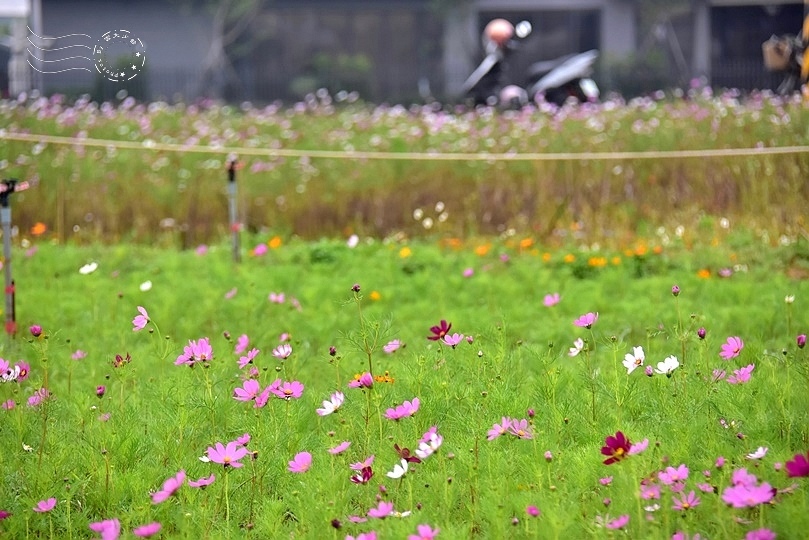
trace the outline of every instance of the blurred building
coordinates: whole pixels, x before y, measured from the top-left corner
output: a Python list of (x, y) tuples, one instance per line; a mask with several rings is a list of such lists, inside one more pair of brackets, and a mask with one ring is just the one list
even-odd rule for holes
[[(480, 34), (484, 24), (494, 17), (529, 21), (534, 29), (511, 66), (516, 85), (530, 63), (590, 49), (599, 49), (601, 57), (596, 76), (601, 86), (631, 94), (666, 85), (683, 84), (695, 76), (703, 76), (714, 85), (746, 89), (774, 87), (778, 82), (763, 70), (760, 44), (772, 34), (796, 33), (801, 25), (803, 3), (772, 0), (679, 0), (682, 9), (646, 30), (639, 27), (643, 0), (277, 0), (267, 1), (225, 48), (228, 63), (211, 73), (214, 9), (191, 8), (192, 0), (0, 0), (0, 61), (9, 56), (19, 71), (20, 45), (33, 50), (45, 75), (24, 67), (13, 78), (14, 94), (22, 87), (38, 86), (47, 93), (91, 93), (98, 99), (110, 99), (123, 87), (131, 95), (146, 99), (190, 99), (214, 95), (233, 101), (295, 100), (316, 89), (356, 91), (367, 101), (408, 102), (422, 100), (427, 93), (439, 99), (453, 99), (482, 56)], [(124, 84), (107, 81), (87, 68), (92, 46), (105, 32), (126, 29), (145, 43), (147, 60), (141, 73)], [(60, 40), (34, 40), (40, 51), (20, 42), (20, 19), (3, 15), (3, 6), (19, 6), (41, 4), (40, 35)], [(9, 69), (0, 69), (0, 84), (10, 91)], [(31, 24), (32, 8), (26, 16)]]

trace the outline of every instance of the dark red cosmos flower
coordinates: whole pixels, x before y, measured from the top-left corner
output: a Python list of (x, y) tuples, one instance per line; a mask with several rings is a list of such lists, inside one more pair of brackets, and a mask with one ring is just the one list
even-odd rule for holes
[(366, 484), (373, 476), (373, 469), (369, 466), (361, 468), (360, 472), (350, 477), (350, 479), (353, 483), (360, 484)]
[(408, 462), (413, 463), (421, 463), (421, 459), (414, 455), (412, 455), (410, 449), (406, 448), (399, 447), (399, 444), (394, 444), (394, 448), (398, 455), (403, 459)]
[(601, 453), (608, 457), (603, 463), (607, 465), (613, 464), (626, 458), (631, 447), (631, 442), (620, 430), (613, 436), (607, 436), (605, 440), (605, 446), (601, 448)]
[(809, 451), (806, 455), (800, 454), (796, 454), (791, 461), (787, 461), (785, 465), (788, 477), (809, 477)]
[(445, 320), (441, 320), (439, 325), (433, 326), (429, 329), (434, 334), (426, 338), (430, 340), (437, 341), (443, 338), (450, 330), (452, 325)]

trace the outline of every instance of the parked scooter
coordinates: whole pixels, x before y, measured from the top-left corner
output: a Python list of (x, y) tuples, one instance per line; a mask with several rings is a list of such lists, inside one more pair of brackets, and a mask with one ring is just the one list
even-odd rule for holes
[(765, 68), (769, 71), (784, 74), (784, 78), (776, 91), (782, 95), (788, 95), (799, 89), (802, 82), (801, 70), (805, 57), (806, 45), (800, 36), (787, 35), (779, 36), (774, 35), (762, 44), (762, 51)]
[(526, 87), (507, 83), (507, 60), (518, 49), (520, 44), (532, 31), (532, 25), (524, 20), (515, 26), (503, 19), (494, 19), (486, 25), (482, 38), (486, 56), (465, 82), (462, 88), (465, 95), (477, 104), (498, 105), (505, 108), (519, 108), (533, 99), (542, 99), (560, 106), (572, 98), (580, 102), (597, 100), (599, 93), (598, 87), (590, 77), (599, 52), (593, 50), (548, 61), (534, 63), (529, 69), (525, 79)]

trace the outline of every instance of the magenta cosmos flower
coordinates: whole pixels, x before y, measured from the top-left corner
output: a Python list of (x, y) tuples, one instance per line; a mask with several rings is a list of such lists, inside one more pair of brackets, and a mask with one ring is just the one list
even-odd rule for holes
[(285, 381), (281, 383), (280, 380), (277, 380), (278, 384), (277, 386), (274, 382), (271, 386), (270, 392), (277, 396), (279, 398), (288, 400), (294, 398), (296, 399), (301, 397), (304, 389), (304, 385), (298, 381), (287, 382)]
[(174, 363), (176, 365), (186, 365), (193, 367), (195, 363), (209, 361), (213, 359), (213, 352), (208, 337), (202, 338), (197, 341), (189, 340), (189, 344), (184, 349), (183, 354), (179, 355)]
[(33, 509), (36, 512), (42, 513), (46, 513), (50, 511), (55, 507), (57, 503), (57, 499), (52, 497), (46, 500), (39, 501)]
[(153, 522), (148, 524), (147, 524), (134, 528), (132, 532), (135, 536), (140, 537), (148, 537), (152, 536), (156, 534), (160, 531), (162, 527), (161, 523), (157, 522)]
[(431, 327), (429, 331), (433, 334), (427, 337), (428, 340), (436, 341), (441, 340), (444, 336), (448, 334), (452, 326), (453, 325), (445, 320), (441, 320), (439, 324)]
[(429, 524), (421, 524), (417, 526), (417, 534), (411, 535), (408, 536), (408, 540), (434, 540), (438, 534), (440, 530), (439, 528), (432, 529)]
[(385, 417), (391, 420), (397, 420), (414, 415), (419, 410), (420, 402), (417, 397), (410, 401), (405, 401), (400, 405), (399, 405), (394, 408), (388, 408), (385, 413)]
[(606, 437), (605, 444), (601, 449), (601, 453), (609, 457), (602, 463), (609, 465), (617, 462), (627, 457), (628, 453), (631, 449), (631, 441), (619, 430), (615, 435)]
[(140, 314), (134, 317), (132, 321), (133, 327), (133, 331), (139, 331), (144, 329), (149, 322), (149, 316), (146, 310), (142, 306), (138, 306), (137, 309)]
[(785, 465), (788, 477), (809, 477), (809, 452), (805, 454), (796, 454), (792, 460), (788, 460)]
[(240, 461), (248, 452), (246, 448), (233, 440), (225, 445), (220, 442), (215, 443), (215, 447), (208, 447), (206, 452), (208, 457), (212, 462), (221, 464), (225, 467), (231, 467), (238, 468), (244, 466)]
[(158, 491), (152, 494), (152, 498), (153, 504), (158, 504), (170, 498), (183, 484), (186, 478), (186, 474), (184, 470), (180, 470), (175, 476), (168, 479), (163, 483), (161, 490)]
[(120, 535), (120, 521), (117, 519), (110, 519), (97, 522), (93, 522), (88, 525), (91, 530), (100, 534), (102, 540), (116, 540)]
[(740, 337), (728, 337), (726, 343), (722, 344), (721, 348), (720, 357), (727, 360), (737, 357), (740, 353), (744, 346), (744, 343)]
[(308, 452), (300, 452), (294, 456), (293, 460), (288, 462), (288, 471), (295, 473), (303, 473), (307, 471), (311, 466), (312, 462), (312, 455)]
[(598, 313), (589, 312), (574, 320), (573, 324), (579, 327), (583, 327), (589, 329), (594, 325), (598, 318)]

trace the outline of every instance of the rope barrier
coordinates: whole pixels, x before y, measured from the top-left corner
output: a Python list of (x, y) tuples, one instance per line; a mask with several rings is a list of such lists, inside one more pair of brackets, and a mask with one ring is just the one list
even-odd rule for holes
[(291, 149), (264, 149), (260, 148), (188, 145), (169, 143), (159, 143), (151, 140), (139, 141), (126, 141), (15, 133), (0, 130), (0, 139), (26, 142), (97, 147), (193, 153), (220, 154), (234, 154), (240, 156), (249, 156), (368, 160), (450, 161), (569, 161), (679, 159), (726, 157), (744, 157), (809, 153), (809, 146), (795, 146), (657, 151), (532, 153), (489, 153), (485, 152), (471, 153), (345, 151)]

